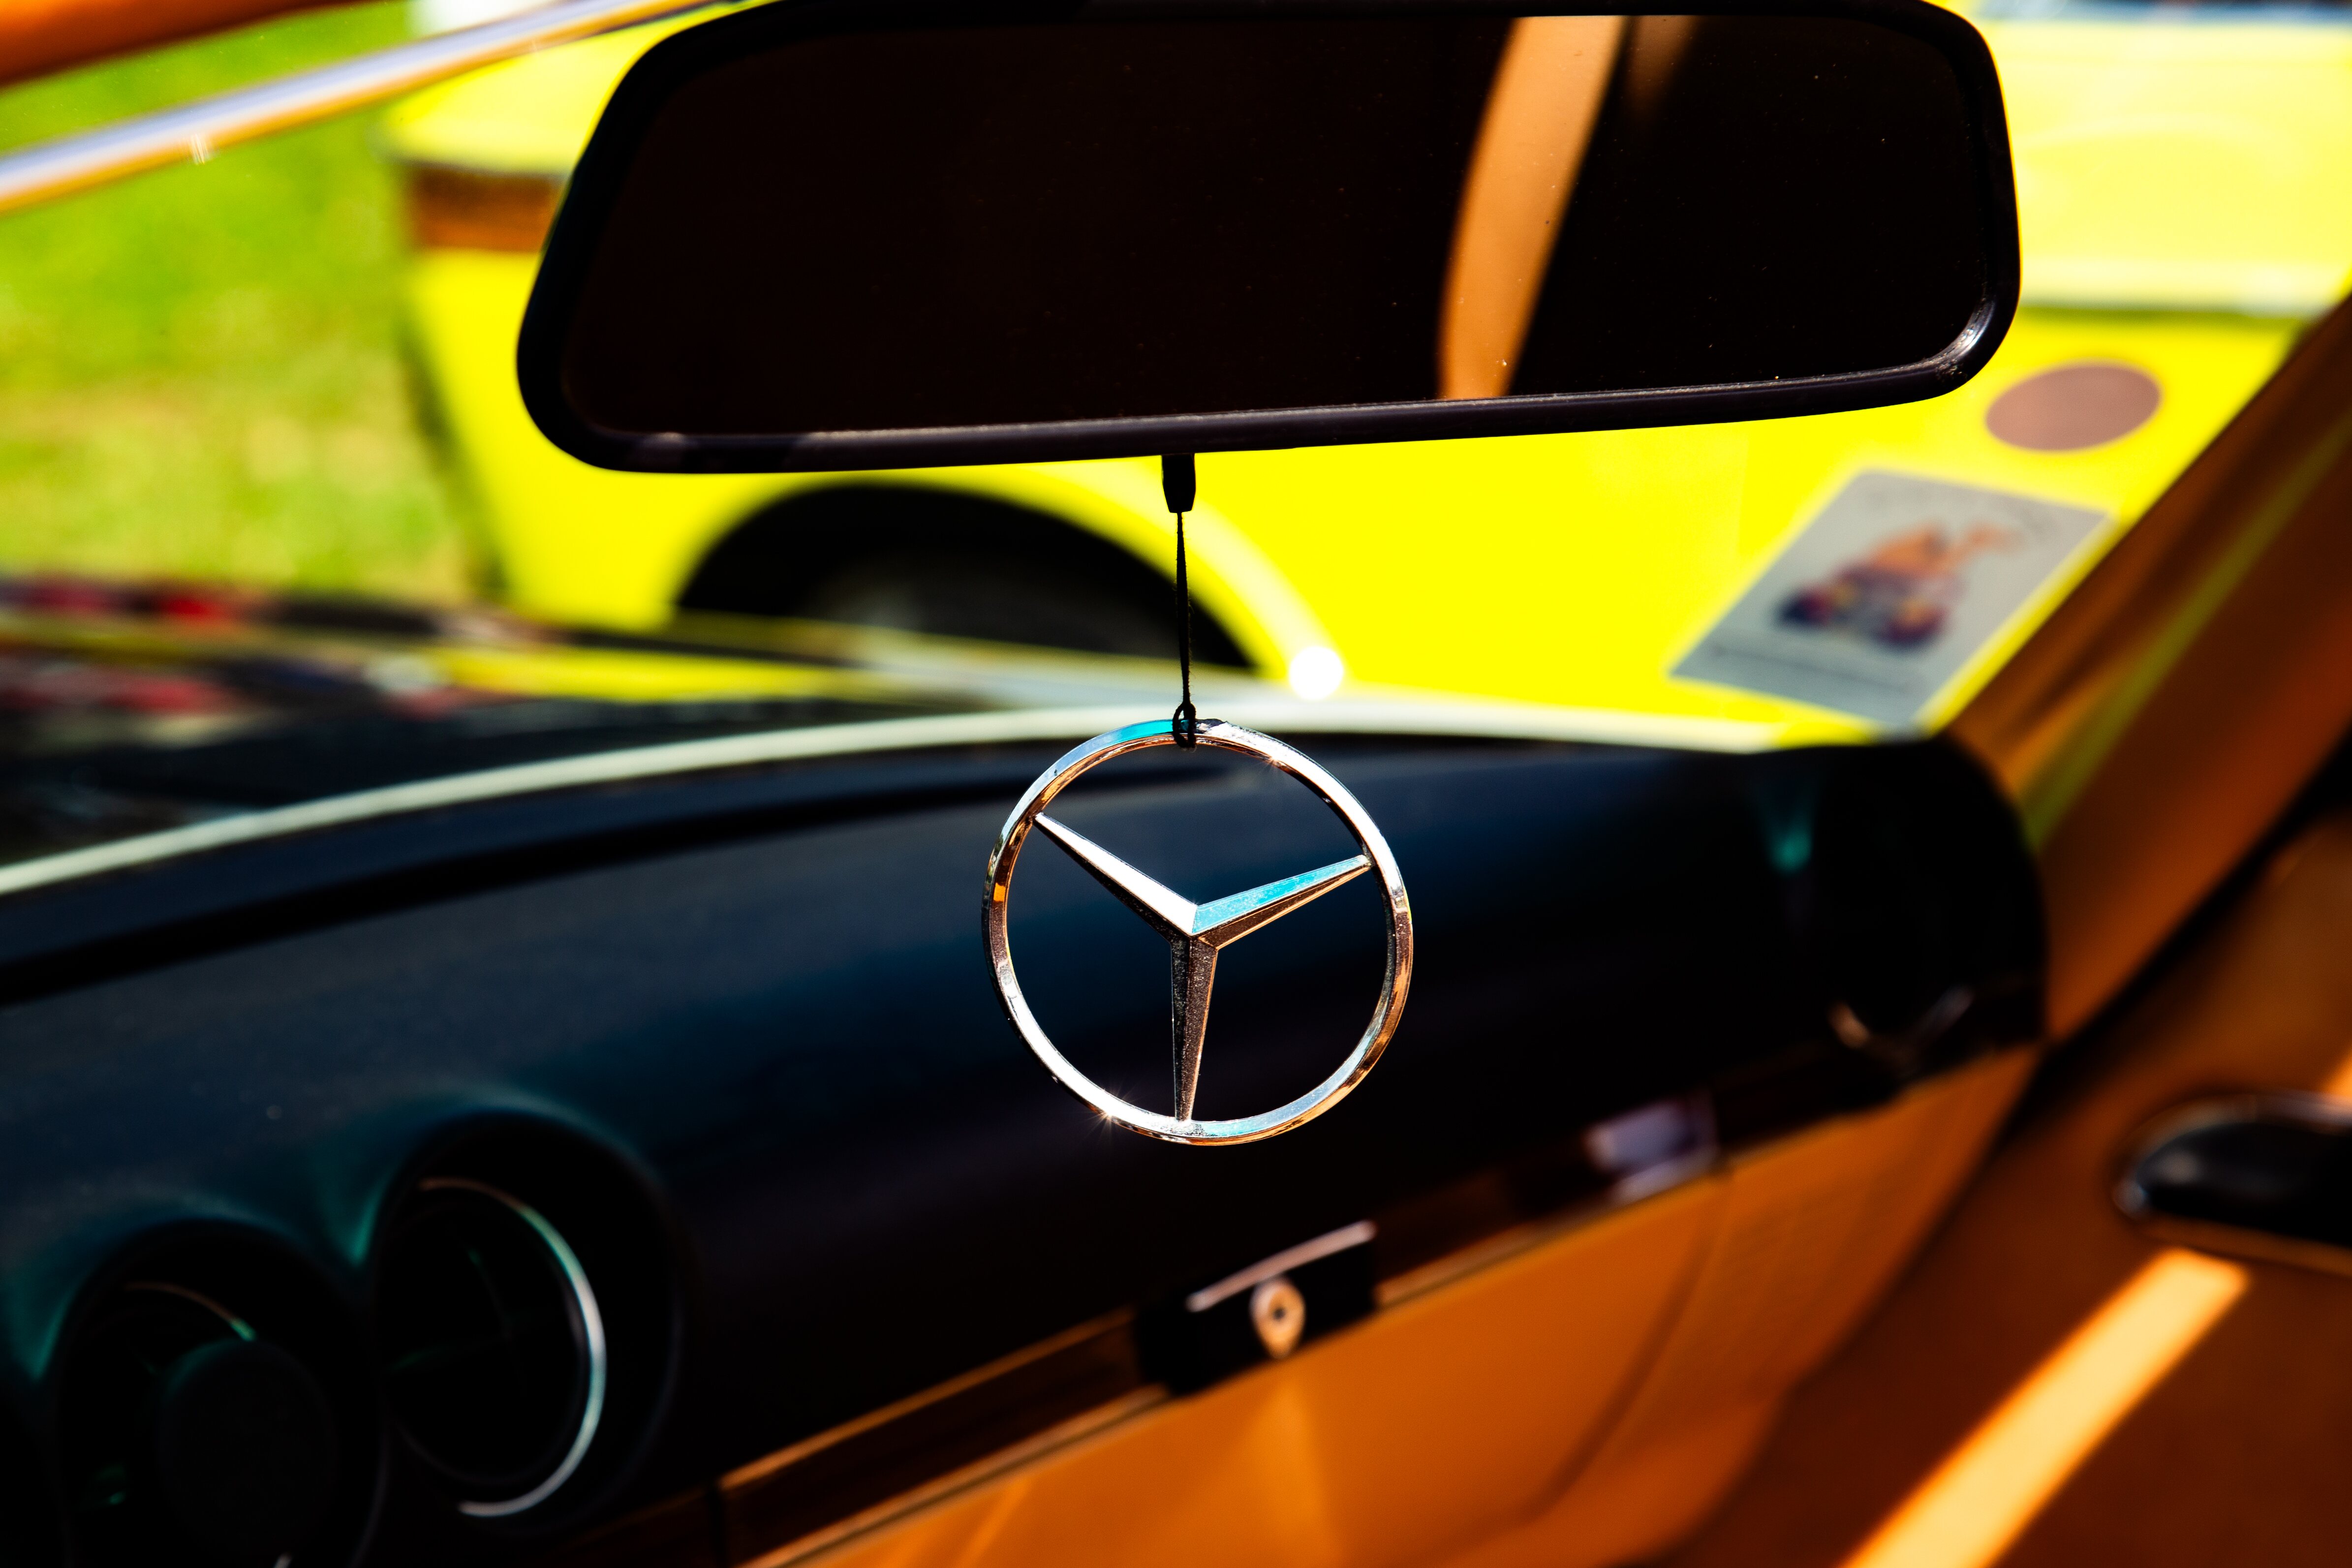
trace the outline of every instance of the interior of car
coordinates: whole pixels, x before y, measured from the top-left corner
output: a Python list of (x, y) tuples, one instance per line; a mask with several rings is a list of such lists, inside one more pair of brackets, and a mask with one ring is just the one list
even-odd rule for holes
[[(0, 150), (0, 214), (33, 216), (220, 168), (384, 104), (373, 167), (408, 212), (410, 420), (470, 495), (507, 592), (404, 603), (308, 586), (0, 570), (0, 1564), (979, 1568), (1045, 1563), (1889, 1568), (2337, 1561), (2352, 1266), (2352, 233), (2302, 273), (2063, 266), (2030, 34), (1929, 0), (1729, 0), (1684, 15), (1529, 15), (1489, 0), (1081, 0), (1055, 7), (908, 0), (558, 0), (448, 16), (383, 46)], [(0, 73), (32, 84), (282, 21), (283, 0), (177, 0), (0, 21)], [(2306, 188), (2352, 195), (2352, 30), (2235, 15), (2175, 24), (2334, 62), (2343, 152)]]

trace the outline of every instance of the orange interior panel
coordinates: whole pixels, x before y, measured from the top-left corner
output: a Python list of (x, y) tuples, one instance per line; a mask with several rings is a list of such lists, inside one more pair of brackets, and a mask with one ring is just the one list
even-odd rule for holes
[(1219, 1562), (1298, 1564), (1611, 1563), (1675, 1539), (1704, 1514), (1750, 1458), (1790, 1383), (1828, 1352), (1879, 1293), (1973, 1166), (2031, 1068), (2032, 1053), (2014, 1051), (1945, 1075), (1881, 1110), (1843, 1119), (1744, 1156), (1669, 1192), (1591, 1219), (1533, 1230), (1394, 1283), (1381, 1312), (1297, 1354), (1185, 1399), (1146, 1393), (884, 1508), (757, 1559), (763, 1568), (815, 1558), (847, 1568), (989, 1567), (1053, 1560), (1144, 1566), (1195, 1562), (1211, 1541)]
[[(1855, 1341), (1795, 1396), (1769, 1449), (1722, 1512), (1668, 1563), (1675, 1568), (1832, 1568), (1844, 1563), (1983, 1422), (2160, 1256), (2189, 1257), (2140, 1233), (2111, 1197), (2120, 1162), (2146, 1124), (2189, 1100), (2234, 1090), (2337, 1088), (2352, 1042), (2352, 968), (2341, 958), (2352, 933), (2352, 814), (2336, 813), (2290, 843), (2213, 931), (2120, 1017), (2062, 1060), (1946, 1227)], [(2061, 1481), (1999, 1559), (2001, 1568), (2044, 1568), (2096, 1562), (2172, 1568), (2242, 1563), (2284, 1568), (2344, 1561), (2342, 1435), (2352, 1424), (2352, 1280), (2282, 1264), (2242, 1261), (2247, 1287)], [(1958, 1568), (1964, 1558), (1927, 1554), (1920, 1568)]]

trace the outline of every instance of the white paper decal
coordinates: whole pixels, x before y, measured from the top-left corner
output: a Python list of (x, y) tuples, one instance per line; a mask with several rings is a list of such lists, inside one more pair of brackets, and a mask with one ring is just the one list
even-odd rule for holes
[(1908, 723), (2105, 519), (2098, 511), (2009, 493), (1885, 472), (1859, 473), (1788, 546), (1675, 669), (1675, 675), (1793, 698), (1895, 726)]

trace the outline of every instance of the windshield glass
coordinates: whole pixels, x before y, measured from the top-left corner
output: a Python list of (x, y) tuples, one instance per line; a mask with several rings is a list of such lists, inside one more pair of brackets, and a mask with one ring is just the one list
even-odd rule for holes
[[(617, 76), (687, 17), (543, 52), (370, 110), (0, 218), (0, 858), (20, 859), (236, 813), (484, 768), (711, 735), (993, 709), (1125, 706), (1148, 717), (1173, 703), (1173, 528), (1153, 459), (851, 475), (727, 476), (606, 474), (559, 454), (532, 425), (515, 390), (515, 331), (566, 175)], [(1464, 698), (1639, 717), (1663, 738), (1782, 745), (1934, 730), (1952, 716), (2260, 386), (2352, 276), (2352, 16), (2336, 7), (2056, 3), (1979, 6), (2007, 94), (2021, 208), (2025, 308), (1989, 370), (1950, 396), (1884, 410), (1739, 425), (1203, 455), (1187, 538), (1204, 712), (1219, 703), (1415, 705)], [(11, 148), (485, 16), (483, 0), (318, 10), (0, 89), (0, 144)], [(1610, 37), (1612, 90), (1636, 97), (1693, 20), (1653, 16)]]

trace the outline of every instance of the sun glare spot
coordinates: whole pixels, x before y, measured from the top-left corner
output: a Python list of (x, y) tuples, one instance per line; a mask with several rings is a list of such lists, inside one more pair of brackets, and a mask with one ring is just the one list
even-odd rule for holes
[(1299, 696), (1312, 700), (1318, 700), (1328, 696), (1338, 689), (1345, 675), (1344, 664), (1336, 651), (1325, 646), (1311, 646), (1301, 650), (1291, 658), (1287, 671), (1288, 684)]

